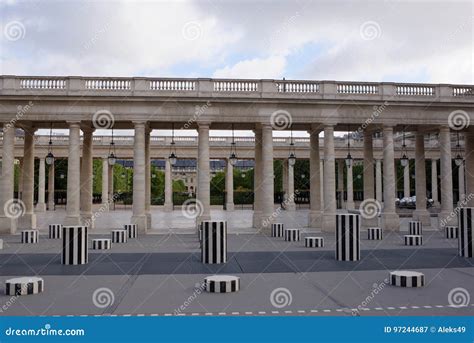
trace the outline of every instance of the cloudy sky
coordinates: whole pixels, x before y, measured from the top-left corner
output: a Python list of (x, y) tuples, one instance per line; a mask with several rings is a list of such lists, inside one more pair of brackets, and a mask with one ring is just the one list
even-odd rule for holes
[(1, 33), (0, 38), (0, 74), (47, 75), (188, 77), (321, 79), (448, 83), (474, 83), (473, 69), (474, 6), (472, 1), (334, 1), (304, 1), (300, 0), (276, 1), (209, 0), (193, 1), (30, 1), (0, 0)]

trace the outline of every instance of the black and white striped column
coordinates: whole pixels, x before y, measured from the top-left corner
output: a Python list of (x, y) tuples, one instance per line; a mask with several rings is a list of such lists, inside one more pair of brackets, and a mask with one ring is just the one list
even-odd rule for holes
[(92, 242), (92, 249), (95, 250), (107, 250), (111, 249), (112, 243), (111, 239), (93, 239)]
[(271, 237), (284, 237), (284, 224), (280, 223), (272, 223), (271, 226)]
[(127, 231), (128, 237), (129, 238), (137, 238), (137, 225), (135, 224), (125, 224), (124, 226), (124, 230)]
[(63, 226), (62, 233), (63, 244), (62, 249), (62, 264), (67, 265), (79, 265), (88, 263), (88, 228), (85, 226)]
[(25, 230), (21, 231), (21, 243), (26, 244), (33, 244), (38, 243), (39, 231), (37, 230)]
[(425, 282), (425, 278), (423, 273), (411, 271), (395, 271), (390, 273), (390, 281), (391, 285), (401, 287), (423, 287)]
[(419, 221), (410, 221), (409, 224), (409, 234), (412, 235), (422, 235), (422, 223)]
[(445, 226), (445, 235), (447, 239), (457, 239), (458, 237), (458, 227), (456, 226)]
[(458, 216), (459, 221), (458, 242), (458, 246), (459, 256), (469, 258), (473, 258), (474, 232), (474, 207), (465, 207), (459, 209)]
[(201, 258), (202, 263), (209, 264), (218, 264), (227, 262), (227, 221), (204, 221), (201, 223), (202, 233)]
[(39, 277), (17, 277), (19, 278), (14, 278), (6, 280), (5, 285), (5, 294), (11, 296), (16, 296), (36, 294), (43, 292), (44, 288), (44, 280)]
[(322, 237), (305, 237), (305, 247), (312, 248), (324, 247), (324, 238)]
[(360, 215), (356, 214), (336, 214), (336, 260), (341, 261), (356, 261), (360, 260)]
[(235, 276), (223, 275), (216, 275), (210, 276), (205, 278), (204, 283), (207, 292), (214, 293), (228, 293), (235, 292), (239, 291), (240, 287), (240, 278)]
[(112, 242), (115, 243), (125, 243), (127, 242), (128, 232), (125, 230), (112, 230), (111, 232)]
[(421, 246), (422, 244), (422, 236), (420, 235), (405, 235), (404, 237), (404, 241), (406, 246)]
[(285, 229), (284, 232), (285, 241), (300, 241), (300, 229)]
[(382, 229), (377, 227), (372, 227), (367, 229), (369, 230), (367, 231), (368, 235), (368, 240), (382, 240)]
[(62, 225), (60, 224), (49, 224), (49, 239), (61, 239), (62, 227)]

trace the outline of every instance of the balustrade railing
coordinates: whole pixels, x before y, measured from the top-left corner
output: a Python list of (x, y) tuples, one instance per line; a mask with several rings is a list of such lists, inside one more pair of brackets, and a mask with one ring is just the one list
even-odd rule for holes
[(412, 96), (433, 96), (435, 95), (435, 91), (434, 87), (430, 86), (416, 85), (396, 85), (397, 89), (396, 93), (397, 95)]
[(370, 84), (355, 84), (350, 83), (346, 84), (337, 84), (337, 93), (340, 94), (360, 94), (365, 95), (378, 94), (379, 90), (379, 89), (378, 85)]
[(283, 81), (281, 82), (276, 82), (277, 91), (281, 93), (319, 93), (320, 89), (320, 86), (318, 82), (303, 81), (299, 82), (287, 81)]
[(214, 81), (214, 91), (219, 92), (257, 92), (258, 90), (258, 82), (254, 81), (234, 81), (230, 80), (228, 81)]
[(474, 96), (474, 88), (472, 87), (453, 87), (453, 96), (457, 97), (460, 96)]
[(64, 89), (66, 88), (66, 80), (62, 79), (54, 79), (34, 78), (23, 78), (25, 79), (20, 79), (20, 88), (23, 89)]
[(194, 91), (196, 87), (196, 83), (195, 81), (187, 80), (151, 80), (150, 83), (150, 88), (151, 90), (166, 91)]
[(85, 83), (85, 88), (89, 90), (131, 90), (131, 81), (129, 80), (115, 79), (93, 79), (91, 80), (86, 80)]

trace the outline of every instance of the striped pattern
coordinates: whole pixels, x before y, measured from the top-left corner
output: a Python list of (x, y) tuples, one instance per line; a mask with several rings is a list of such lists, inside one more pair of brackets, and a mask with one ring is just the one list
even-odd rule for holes
[(446, 226), (445, 229), (445, 235), (447, 239), (457, 239), (458, 237), (458, 227), (456, 226)]
[(420, 235), (405, 235), (404, 237), (404, 241), (406, 246), (418, 246), (422, 245), (422, 236)]
[(125, 243), (127, 242), (128, 232), (124, 230), (112, 230), (111, 232), (112, 242), (115, 243)]
[(0, 250), (4, 249), (3, 248), (3, 239), (0, 239)]
[(202, 242), (202, 227), (200, 223), (198, 226), (198, 236), (199, 242)]
[(458, 246), (459, 256), (469, 258), (473, 257), (474, 223), (474, 208), (470, 207), (471, 208), (466, 207), (464, 208), (460, 208), (460, 211), (458, 213), (459, 224), (458, 239)]
[(360, 215), (356, 214), (336, 214), (336, 260), (341, 261), (356, 261), (360, 260)]
[(62, 233), (63, 244), (62, 247), (62, 264), (67, 265), (79, 265), (88, 263), (88, 228), (85, 226), (63, 226)]
[(412, 235), (422, 235), (422, 223), (419, 221), (410, 221), (409, 224), (409, 234)]
[(50, 224), (49, 227), (49, 239), (61, 239), (62, 227), (62, 225), (60, 224)]
[(240, 290), (240, 278), (235, 276), (219, 275), (213, 275), (215, 276), (205, 277), (204, 283), (207, 292), (214, 293), (227, 293), (236, 292)]
[(368, 240), (382, 240), (382, 229), (377, 227), (371, 227), (373, 228), (368, 228), (368, 232), (367, 230), (368, 236)]
[(21, 243), (26, 244), (33, 244), (38, 243), (39, 230), (24, 230), (22, 231), (21, 232)]
[(284, 237), (284, 225), (281, 223), (272, 223), (271, 230), (271, 237)]
[(137, 225), (135, 224), (125, 224), (124, 226), (124, 230), (127, 232), (128, 236), (128, 238), (137, 238)]
[(423, 287), (425, 283), (425, 278), (423, 273), (416, 272), (410, 271), (395, 271), (390, 273), (390, 282), (392, 286), (405, 287)]
[(324, 247), (324, 238), (322, 237), (305, 237), (305, 247), (312, 248)]
[(93, 239), (92, 242), (92, 249), (95, 250), (107, 250), (111, 249), (112, 243), (111, 239)]
[(218, 264), (227, 262), (227, 221), (204, 221), (201, 223), (202, 233), (201, 258), (201, 262), (205, 264)]
[(300, 229), (285, 229), (284, 232), (285, 241), (300, 241)]
[(19, 296), (24, 295), (37, 294), (43, 292), (44, 288), (44, 279), (37, 277), (21, 277), (17, 278), (6, 280), (5, 287), (5, 294), (11, 296)]

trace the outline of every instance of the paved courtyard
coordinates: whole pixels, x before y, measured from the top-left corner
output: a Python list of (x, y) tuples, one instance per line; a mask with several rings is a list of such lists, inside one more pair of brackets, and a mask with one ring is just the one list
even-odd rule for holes
[[(457, 307), (453, 293), (469, 298), (474, 292), (474, 266), (472, 260), (457, 257), (457, 240), (447, 240), (438, 230), (424, 231), (423, 247), (407, 247), (403, 245), (403, 233), (385, 233), (383, 241), (367, 241), (365, 231), (361, 235), (361, 260), (357, 262), (339, 262), (334, 259), (335, 240), (333, 235), (306, 229), (304, 235), (317, 235), (325, 238), (324, 248), (304, 248), (304, 238), (299, 242), (286, 242), (282, 239), (263, 236), (243, 226), (251, 221), (251, 211), (236, 211), (231, 214), (216, 210), (212, 216), (229, 220), (230, 234), (228, 239), (229, 261), (224, 265), (203, 265), (200, 261), (199, 241), (186, 220), (180, 218), (181, 211), (168, 214), (154, 212), (155, 228), (166, 222), (163, 229), (155, 229), (156, 234), (143, 236), (123, 244), (116, 244), (107, 252), (89, 252), (89, 264), (81, 266), (65, 266), (60, 264), (61, 240), (47, 240), (46, 224), (51, 220), (60, 220), (61, 212), (41, 214), (38, 219), (41, 232), (39, 244), (21, 245), (19, 236), (4, 236), (4, 249), (0, 251), (0, 282), (14, 276), (38, 275), (45, 279), (45, 293), (36, 296), (11, 297), (0, 294), (1, 315), (254, 315), (474, 315), (474, 303), (468, 299), (468, 306)], [(215, 273), (236, 275), (241, 278), (241, 292), (228, 294), (208, 294), (200, 288), (204, 277)], [(426, 287), (412, 289), (394, 287), (387, 284), (389, 272), (398, 269), (416, 270), (425, 273)], [(116, 228), (128, 221), (129, 211), (114, 211), (99, 217), (97, 230), (92, 232), (93, 238), (108, 237), (106, 224)], [(282, 214), (280, 219), (288, 224), (305, 222), (307, 211), (295, 211), (292, 217)], [(173, 229), (166, 228), (169, 223), (180, 227)], [(402, 230), (406, 229), (407, 217), (402, 222)], [(233, 228), (234, 223), (241, 223), (242, 227)]]

